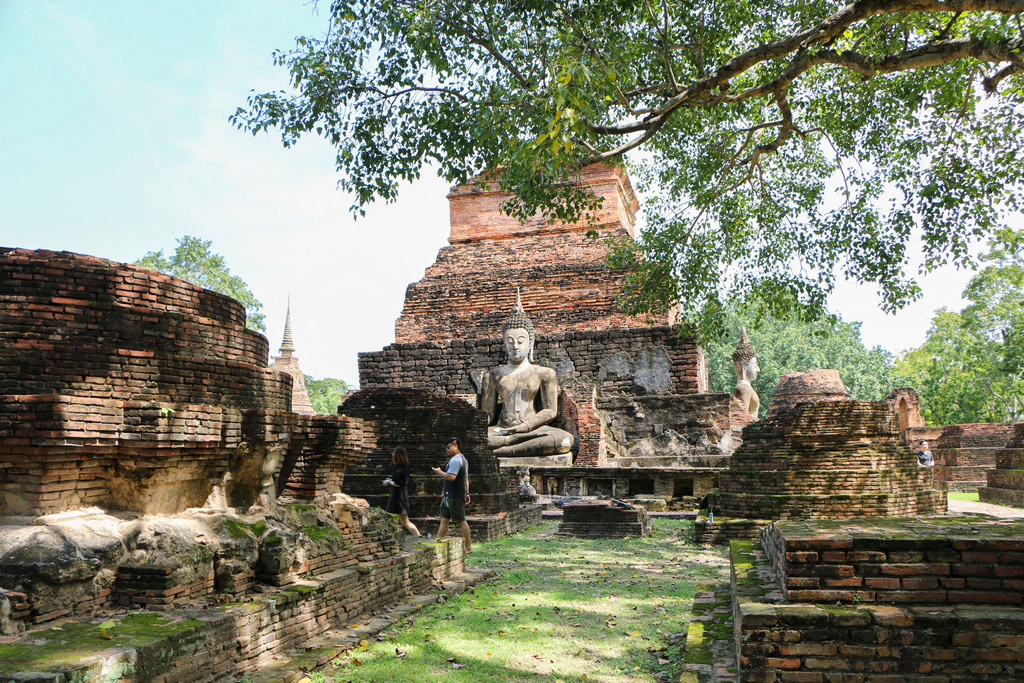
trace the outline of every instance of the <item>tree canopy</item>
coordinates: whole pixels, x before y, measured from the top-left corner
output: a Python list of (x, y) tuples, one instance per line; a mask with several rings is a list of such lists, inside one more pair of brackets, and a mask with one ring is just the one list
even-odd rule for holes
[(295, 49), (275, 52), (274, 61), (290, 71), (293, 90), (255, 94), (231, 118), (237, 126), (254, 132), (277, 129), (287, 147), (306, 135), (322, 136), (335, 147), (341, 187), (353, 194), (356, 212), (375, 199), (394, 200), (400, 181), (414, 179), (429, 165), (450, 182), (462, 182), (484, 170), (502, 168), (496, 182), (516, 195), (505, 207), (511, 215), (584, 219), (595, 201), (569, 182), (583, 165), (597, 161), (625, 163), (644, 195), (647, 227), (639, 244), (619, 244), (612, 263), (632, 268), (623, 303), (631, 312), (664, 311), (677, 303), (706, 330), (722, 331), (721, 311), (737, 300), (781, 316), (793, 310), (807, 320), (825, 314), (826, 298), (838, 276), (877, 285), (884, 309), (896, 309), (920, 293), (907, 248), (913, 233), (923, 236), (924, 268), (970, 262), (969, 243), (988, 235), (1007, 212), (1021, 209), (1024, 174), (1024, 0), (822, 0), (749, 2), (738, 0), (680, 3), (667, 0), (334, 0), (328, 30), (323, 38), (299, 37)]
[(265, 316), (261, 312), (262, 305), (243, 280), (239, 277), (231, 274), (226, 264), (224, 257), (211, 251), (212, 241), (200, 239), (189, 234), (177, 239), (178, 245), (173, 255), (168, 258), (162, 250), (147, 253), (141, 258), (135, 261), (134, 265), (158, 271), (187, 281), (198, 286), (232, 297), (244, 305), (246, 312), (246, 328), (266, 333)]
[(924, 345), (903, 354), (897, 362), (895, 372), (900, 381), (914, 387), (921, 397), (922, 413), (929, 424), (937, 425), (980, 422), (1019, 421), (1024, 419), (1024, 230), (1006, 229), (997, 232), (989, 241), (989, 251), (980, 258), (987, 265), (970, 280), (963, 294), (970, 303), (958, 313), (942, 308), (935, 314)]
[[(782, 374), (824, 368), (838, 370), (853, 399), (882, 400), (893, 388), (893, 356), (881, 347), (866, 348), (861, 338), (860, 324), (839, 321), (834, 324), (823, 322), (806, 322), (791, 318), (766, 318), (754, 329), (748, 329), (750, 342), (756, 352), (761, 370), (753, 385), (760, 398), (763, 417)], [(740, 328), (753, 319), (752, 311), (730, 308), (725, 313), (723, 322), (730, 336), (705, 343), (710, 385), (713, 390), (731, 393), (736, 384), (732, 356), (738, 340)]]
[(330, 378), (315, 379), (309, 375), (305, 376), (307, 391), (314, 410), (320, 415), (332, 415), (337, 413), (341, 400), (352, 388), (342, 379)]

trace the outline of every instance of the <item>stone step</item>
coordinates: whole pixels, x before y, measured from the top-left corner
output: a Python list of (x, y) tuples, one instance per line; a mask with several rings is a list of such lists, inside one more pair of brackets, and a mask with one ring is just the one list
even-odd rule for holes
[(1024, 491), (1020, 490), (1004, 489), (989, 487), (985, 486), (978, 489), (979, 497), (980, 502), (1002, 505), (1020, 507), (1024, 507)]
[(732, 612), (729, 584), (724, 581), (701, 581), (696, 588), (686, 640), (682, 671), (679, 679), (679, 683), (734, 683), (738, 681), (738, 671), (736, 662)]

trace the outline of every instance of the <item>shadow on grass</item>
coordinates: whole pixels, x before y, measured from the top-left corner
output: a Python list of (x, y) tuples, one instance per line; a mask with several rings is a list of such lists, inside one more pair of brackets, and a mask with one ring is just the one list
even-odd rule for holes
[(725, 577), (727, 562), (723, 550), (695, 547), (685, 539), (688, 523), (658, 521), (654, 538), (599, 540), (552, 537), (553, 522), (518, 536), (478, 546), (471, 564), (494, 569), (497, 575), (492, 581), (426, 610), (383, 635), (386, 640), (369, 644), (366, 652), (355, 654), (327, 680), (363, 682), (372, 681), (600, 681), (612, 683), (634, 683), (677, 679), (681, 668), (680, 635), (686, 631), (697, 580)]

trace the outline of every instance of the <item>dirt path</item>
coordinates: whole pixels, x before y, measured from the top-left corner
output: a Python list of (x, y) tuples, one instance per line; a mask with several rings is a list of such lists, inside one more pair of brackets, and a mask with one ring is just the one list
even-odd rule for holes
[(979, 514), (1008, 519), (1024, 519), (1024, 508), (1011, 507), (979, 502), (950, 499), (948, 501), (948, 510), (950, 513), (965, 514)]

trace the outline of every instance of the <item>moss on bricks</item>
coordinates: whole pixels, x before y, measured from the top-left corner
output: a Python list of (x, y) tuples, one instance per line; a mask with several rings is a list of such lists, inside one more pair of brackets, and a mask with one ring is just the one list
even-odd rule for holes
[(227, 518), (223, 520), (223, 521), (231, 538), (240, 540), (240, 539), (251, 538), (250, 526), (235, 519)]
[[(134, 613), (115, 619), (114, 627), (102, 630), (96, 622), (73, 622), (57, 627), (35, 631), (13, 643), (0, 644), (0, 673), (12, 673), (25, 670), (42, 671), (72, 670), (82, 667), (82, 660), (110, 648), (136, 648), (177, 634), (181, 634), (202, 625), (203, 621), (186, 619), (182, 620), (171, 619), (152, 613)], [(123, 677), (119, 674), (113, 680)]]
[(329, 538), (338, 538), (342, 535), (335, 527), (327, 525), (317, 525), (315, 526), (308, 526), (303, 529), (305, 535), (314, 541), (320, 541)]

